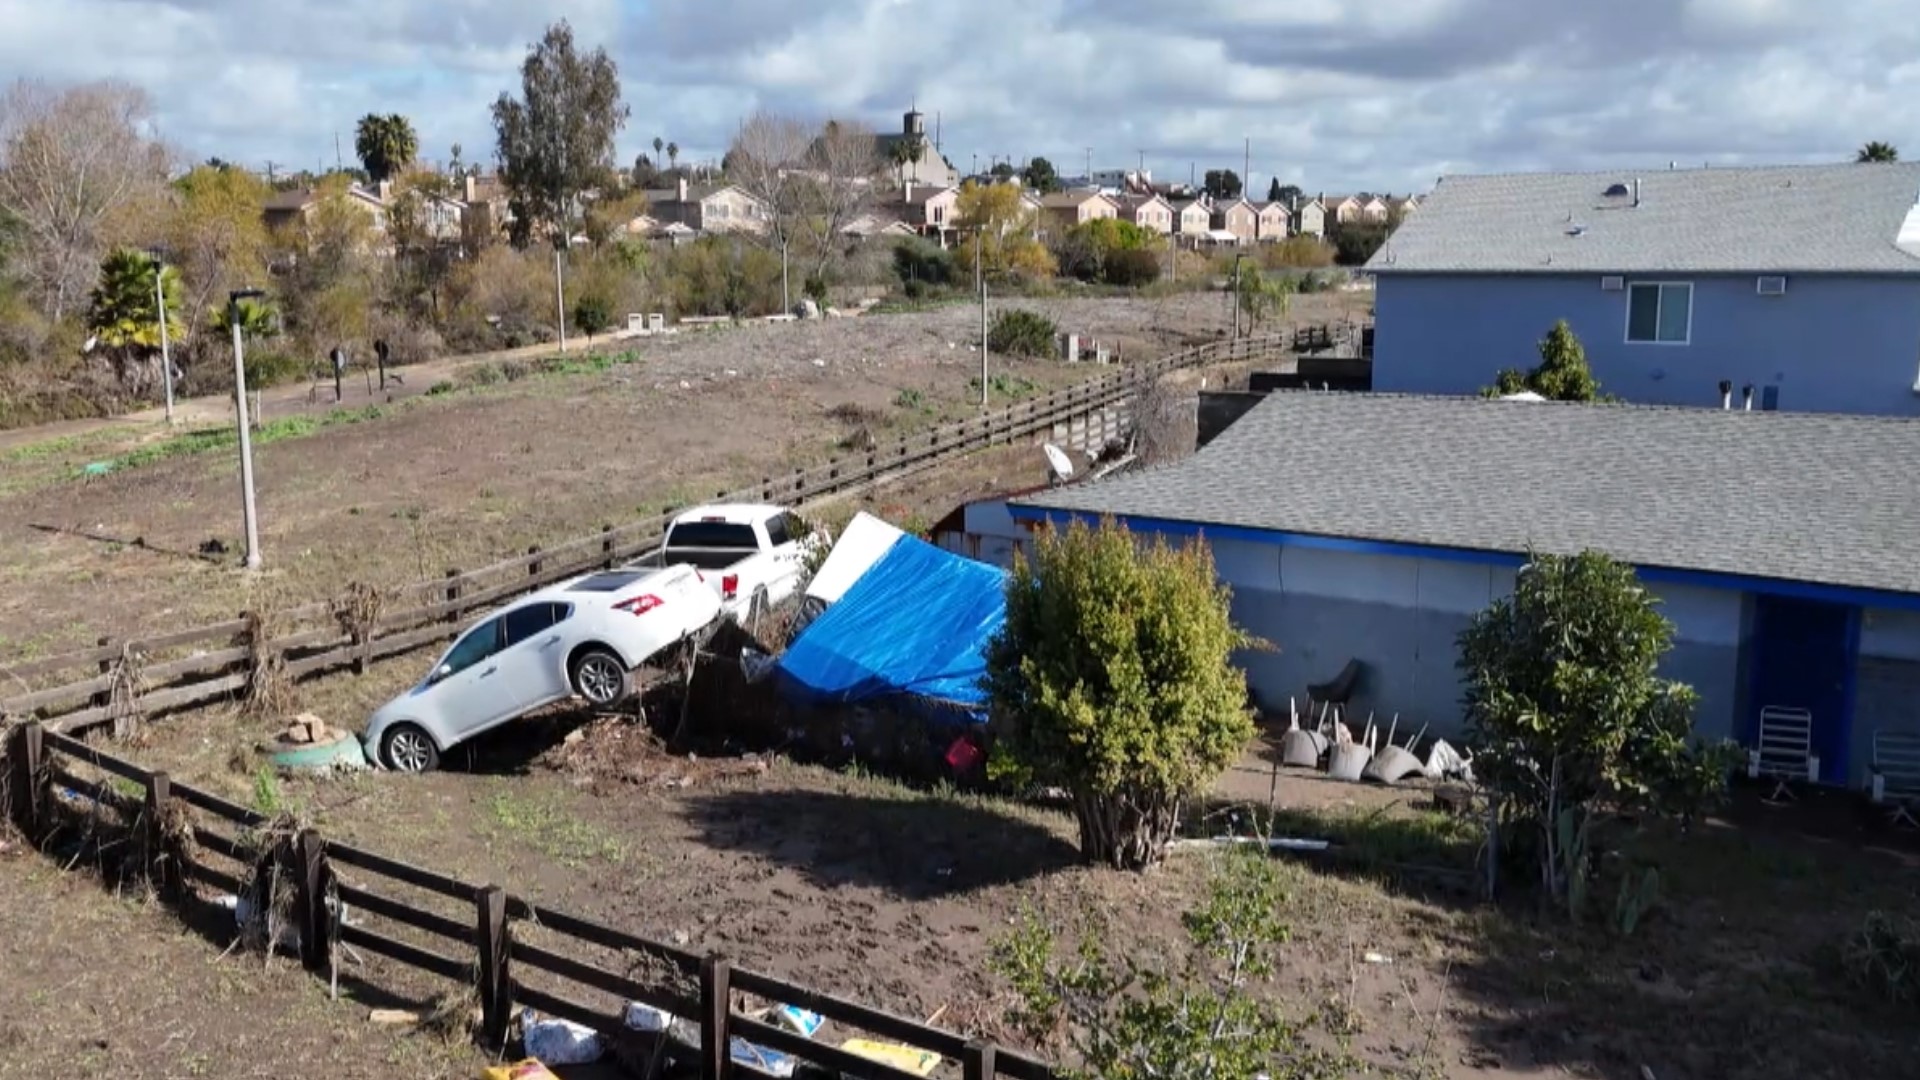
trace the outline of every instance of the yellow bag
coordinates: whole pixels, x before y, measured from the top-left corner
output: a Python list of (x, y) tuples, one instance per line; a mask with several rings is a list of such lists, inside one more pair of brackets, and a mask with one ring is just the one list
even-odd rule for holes
[(486, 1068), (481, 1075), (481, 1080), (560, 1080), (545, 1065), (536, 1059), (529, 1058), (519, 1062)]
[(929, 1076), (941, 1063), (941, 1057), (935, 1053), (899, 1044), (857, 1038), (848, 1040), (842, 1044), (841, 1048), (851, 1053), (924, 1077)]

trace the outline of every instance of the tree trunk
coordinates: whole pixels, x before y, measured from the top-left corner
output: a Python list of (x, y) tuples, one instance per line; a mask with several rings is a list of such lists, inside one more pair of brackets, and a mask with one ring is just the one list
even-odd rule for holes
[(1122, 792), (1111, 794), (1076, 791), (1073, 798), (1075, 814), (1079, 827), (1081, 852), (1088, 861), (1104, 863), (1118, 869), (1143, 870), (1155, 864), (1164, 856), (1178, 821), (1179, 798), (1169, 792)]

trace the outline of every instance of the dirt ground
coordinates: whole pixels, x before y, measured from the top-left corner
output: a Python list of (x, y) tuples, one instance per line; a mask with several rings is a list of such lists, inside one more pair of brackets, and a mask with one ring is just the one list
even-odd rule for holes
[[(0, 450), (0, 659), (24, 660), (91, 644), (100, 635), (130, 636), (228, 618), (252, 604), (295, 603), (337, 594), (351, 581), (387, 586), (493, 561), (537, 543), (553, 543), (739, 483), (824, 460), (863, 427), (880, 437), (975, 413), (978, 355), (968, 348), (973, 309), (951, 305), (916, 313), (694, 332), (635, 345), (630, 362), (578, 363), (573, 371), (515, 379), (512, 365), (490, 364), (467, 371), (459, 390), (369, 406), (360, 387), (346, 404), (358, 411), (257, 447), (255, 463), (266, 571), (252, 577), (234, 569), (241, 547), (234, 451), (179, 453), (152, 429), (125, 427)], [(1053, 314), (1062, 327), (1099, 334), (1130, 356), (1152, 357), (1213, 335), (1223, 326), (1219, 297), (1189, 295), (1162, 300), (1020, 301)], [(1094, 366), (994, 359), (990, 390), (994, 408), (1100, 373)], [(1303, 323), (1337, 316), (1355, 300), (1302, 296), (1292, 316)], [(75, 478), (88, 463), (124, 459), (131, 451), (152, 460), (98, 477)], [(209, 541), (222, 545), (222, 555), (202, 554)]]
[[(1488, 908), (1472, 899), (1478, 840), (1472, 823), (1436, 811), (1425, 789), (1360, 787), (1274, 769), (1264, 742), (1221, 781), (1219, 799), (1187, 831), (1204, 838), (1271, 808), (1283, 833), (1334, 839), (1344, 858), (1286, 860), (1288, 942), (1270, 992), (1322, 1047), (1345, 1047), (1376, 1076), (1509, 1078), (1558, 1076), (1674, 1080), (1765, 1075), (1840, 1077), (1910, 1075), (1911, 1019), (1846, 976), (1838, 957), (1868, 911), (1913, 912), (1920, 897), (1920, 859), (1875, 834), (1808, 836), (1743, 792), (1732, 811), (1682, 836), (1664, 828), (1620, 829), (1615, 854), (1661, 867), (1660, 906), (1628, 937), (1609, 927), (1610, 896), (1580, 925), (1524, 907)], [(1065, 929), (1092, 923), (1134, 956), (1180, 955), (1180, 917), (1202, 894), (1216, 851), (1184, 850), (1142, 876), (1083, 866), (1076, 858), (1072, 820), (1057, 809), (900, 784), (856, 767), (830, 769), (773, 755), (668, 756), (626, 720), (597, 720), (568, 742), (586, 718), (561, 714), (481, 737), (438, 774), (282, 780), (278, 798), (327, 834), (477, 881), (498, 882), (539, 902), (891, 1009), (1018, 1045), (1005, 1020), (1010, 991), (986, 965), (993, 941), (1029, 910)], [(257, 796), (257, 743), (271, 727), (212, 710), (153, 724), (134, 757), (244, 802)], [(345, 724), (419, 673), (405, 659), (302, 687), (300, 704)], [(27, 985), (46, 988), (54, 962), (26, 947)], [(286, 969), (274, 992), (320, 997), (310, 978)], [(362, 1034), (361, 1054), (397, 1053), (387, 1034)], [(314, 1024), (351, 1027), (361, 1019), (349, 1010)], [(192, 943), (209, 964), (220, 943)], [(164, 929), (141, 914), (140, 934)], [(202, 1011), (182, 1003), (177, 1023)]]

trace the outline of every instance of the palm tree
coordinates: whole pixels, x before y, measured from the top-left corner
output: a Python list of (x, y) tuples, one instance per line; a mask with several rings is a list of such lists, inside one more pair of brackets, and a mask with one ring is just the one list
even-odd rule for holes
[(118, 380), (135, 395), (146, 392), (158, 371), (161, 336), (157, 307), (155, 271), (162, 273), (159, 288), (166, 292), (167, 334), (177, 342), (184, 334), (179, 320), (181, 280), (177, 271), (170, 267), (163, 269), (150, 255), (122, 248), (111, 253), (101, 264), (99, 280), (91, 295), (86, 327), (92, 336), (88, 347), (106, 346)]
[[(273, 308), (265, 301), (253, 299), (242, 299), (237, 302), (240, 329), (247, 338), (254, 339), (276, 336), (279, 331), (279, 323)], [(223, 335), (230, 335), (233, 327), (229, 319), (229, 309), (227, 305), (216, 305), (210, 313), (210, 326)]]
[(652, 141), (652, 146), (654, 150), (656, 160), (663, 154), (665, 145), (662, 137), (656, 136)]
[(912, 133), (908, 133), (895, 138), (888, 148), (888, 156), (896, 169), (897, 179), (904, 184), (908, 166), (913, 166), (915, 176), (917, 180), (917, 164), (922, 154), (924, 136)]
[(1898, 150), (1892, 144), (1879, 141), (1870, 141), (1858, 151), (1855, 160), (1860, 163), (1889, 163), (1898, 161)]
[(677, 170), (677, 159), (680, 149), (676, 142), (669, 142), (666, 146), (665, 151), (670, 162), (670, 171)]
[(368, 114), (359, 120), (356, 127), (355, 150), (371, 181), (377, 183), (391, 179), (414, 161), (418, 151), (418, 138), (409, 120), (400, 114), (379, 115)]

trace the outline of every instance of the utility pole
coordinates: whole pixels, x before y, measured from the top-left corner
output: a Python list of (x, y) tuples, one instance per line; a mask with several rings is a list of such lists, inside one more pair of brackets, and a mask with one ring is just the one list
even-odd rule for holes
[(156, 298), (163, 369), (163, 380), (165, 391), (165, 419), (170, 428), (175, 424), (174, 394), (166, 304), (164, 292), (164, 264), (157, 251), (152, 254), (156, 278)]
[(1245, 143), (1242, 176), (1242, 195), (1245, 196), (1247, 189), (1252, 184), (1252, 175), (1250, 169), (1250, 137), (1247, 137)]
[(1086, 179), (1089, 186), (1094, 186), (1092, 163), (1092, 159), (1093, 147), (1086, 147)]
[(563, 235), (560, 244), (556, 244), (554, 257), (555, 261), (557, 314), (557, 322), (559, 338), (559, 351), (564, 354), (566, 347), (566, 317), (564, 296), (563, 247), (565, 240)]
[(1244, 254), (1236, 253), (1233, 266), (1231, 303), (1233, 313), (1232, 340), (1236, 342), (1240, 337), (1240, 325), (1241, 267)]
[(988, 331), (986, 290), (982, 264), (982, 255), (984, 232), (984, 224), (976, 230), (976, 280), (980, 304), (981, 405), (984, 410), (988, 403)]
[(230, 292), (228, 312), (233, 339), (236, 413), (237, 417), (245, 542), (245, 569), (260, 569), (261, 562), (247, 401), (247, 389), (244, 363), (242, 321), (239, 305), (241, 300), (265, 295), (258, 289), (243, 289)]
[(341, 152), (339, 133), (336, 131), (334, 138), (336, 153), (336, 172), (344, 171), (343, 166), (343, 158)]

